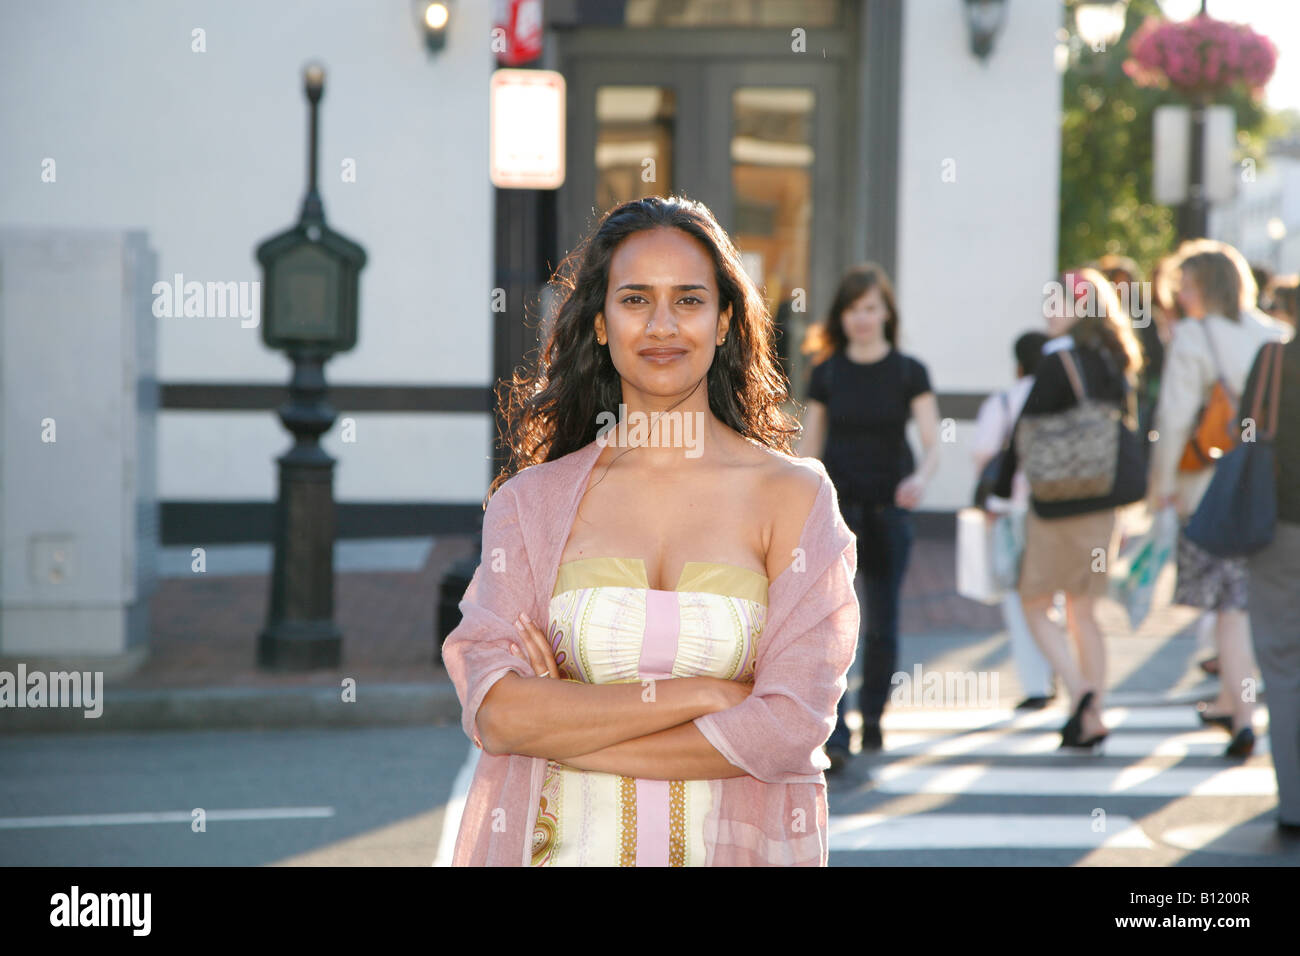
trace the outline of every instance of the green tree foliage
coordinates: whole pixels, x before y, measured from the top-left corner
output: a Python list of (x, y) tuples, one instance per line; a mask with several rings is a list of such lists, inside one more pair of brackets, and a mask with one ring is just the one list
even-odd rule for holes
[[(1073, 2), (1067, 2), (1066, 31), (1071, 53), (1063, 81), (1062, 152), (1058, 265), (1062, 269), (1087, 263), (1109, 252), (1132, 256), (1146, 274), (1177, 243), (1176, 210), (1152, 200), (1153, 110), (1164, 103), (1186, 103), (1174, 90), (1137, 87), (1121, 68), (1128, 55), (1128, 39), (1148, 16), (1161, 14), (1156, 0), (1130, 0), (1123, 37), (1116, 43), (1096, 52), (1082, 41), (1074, 30)], [(1253, 157), (1261, 167), (1265, 141), (1278, 123), (1270, 118), (1262, 101), (1239, 89), (1216, 99), (1236, 109), (1239, 158)]]

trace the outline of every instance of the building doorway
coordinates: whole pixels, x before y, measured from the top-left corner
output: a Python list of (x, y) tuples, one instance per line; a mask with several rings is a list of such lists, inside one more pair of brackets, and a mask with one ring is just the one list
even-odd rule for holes
[[(564, 253), (576, 246), (605, 211), (624, 200), (679, 192), (708, 205), (735, 241), (777, 324), (777, 350), (797, 399), (804, 397), (806, 361), (798, 350), (808, 323), (820, 320), (847, 256), (841, 186), (842, 150), (852, 145), (852, 122), (844, 131), (837, 79), (843, 64), (825, 57), (786, 57), (619, 54), (605, 48), (566, 57), (562, 68), (568, 81), (568, 178), (558, 197), (559, 246)], [(672, 31), (653, 31), (667, 45)]]

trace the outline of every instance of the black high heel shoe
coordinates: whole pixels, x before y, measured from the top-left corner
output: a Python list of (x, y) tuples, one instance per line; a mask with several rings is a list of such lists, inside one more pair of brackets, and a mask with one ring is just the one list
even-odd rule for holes
[(1092, 704), (1094, 697), (1094, 692), (1089, 691), (1083, 695), (1073, 715), (1061, 730), (1062, 741), (1058, 749), (1091, 749), (1105, 740), (1108, 735), (1108, 730), (1087, 738), (1082, 738), (1083, 714)]
[(1233, 718), (1231, 714), (1221, 715), (1213, 715), (1208, 712), (1208, 702), (1201, 701), (1196, 704), (1197, 715), (1204, 726), (1217, 726), (1232, 734), (1232, 724)]
[(1252, 755), (1256, 740), (1252, 726), (1245, 726), (1234, 735), (1233, 739), (1226, 749), (1223, 756), (1230, 758), (1245, 758)]

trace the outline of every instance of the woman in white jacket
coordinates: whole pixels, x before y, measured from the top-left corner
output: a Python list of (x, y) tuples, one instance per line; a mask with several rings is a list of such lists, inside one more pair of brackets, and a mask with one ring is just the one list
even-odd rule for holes
[[(1238, 401), (1257, 351), (1266, 342), (1276, 337), (1272, 329), (1249, 318), (1244, 308), (1242, 281), (1233, 259), (1221, 251), (1199, 251), (1183, 259), (1177, 293), (1186, 317), (1176, 323), (1166, 352), (1155, 422), (1158, 438), (1153, 447), (1150, 487), (1153, 508), (1173, 507), (1184, 524), (1197, 507), (1214, 473), (1213, 462), (1195, 471), (1179, 471), (1179, 463), (1216, 382), (1221, 376), (1234, 401)], [(1197, 706), (1203, 721), (1226, 728), (1234, 737), (1224, 756), (1245, 757), (1253, 750), (1253, 694), (1244, 694), (1245, 682), (1255, 675), (1255, 663), (1251, 652), (1245, 559), (1214, 558), (1181, 534), (1178, 547), (1175, 602), (1217, 612), (1216, 629), (1221, 688), (1217, 699)]]

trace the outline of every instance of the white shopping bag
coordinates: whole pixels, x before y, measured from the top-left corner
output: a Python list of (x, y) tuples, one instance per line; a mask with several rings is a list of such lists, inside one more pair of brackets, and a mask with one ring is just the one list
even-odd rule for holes
[(994, 522), (990, 522), (982, 509), (970, 507), (959, 510), (957, 517), (956, 558), (956, 579), (958, 595), (990, 605), (1000, 603), (1005, 593), (1005, 587), (999, 585), (995, 555)]

